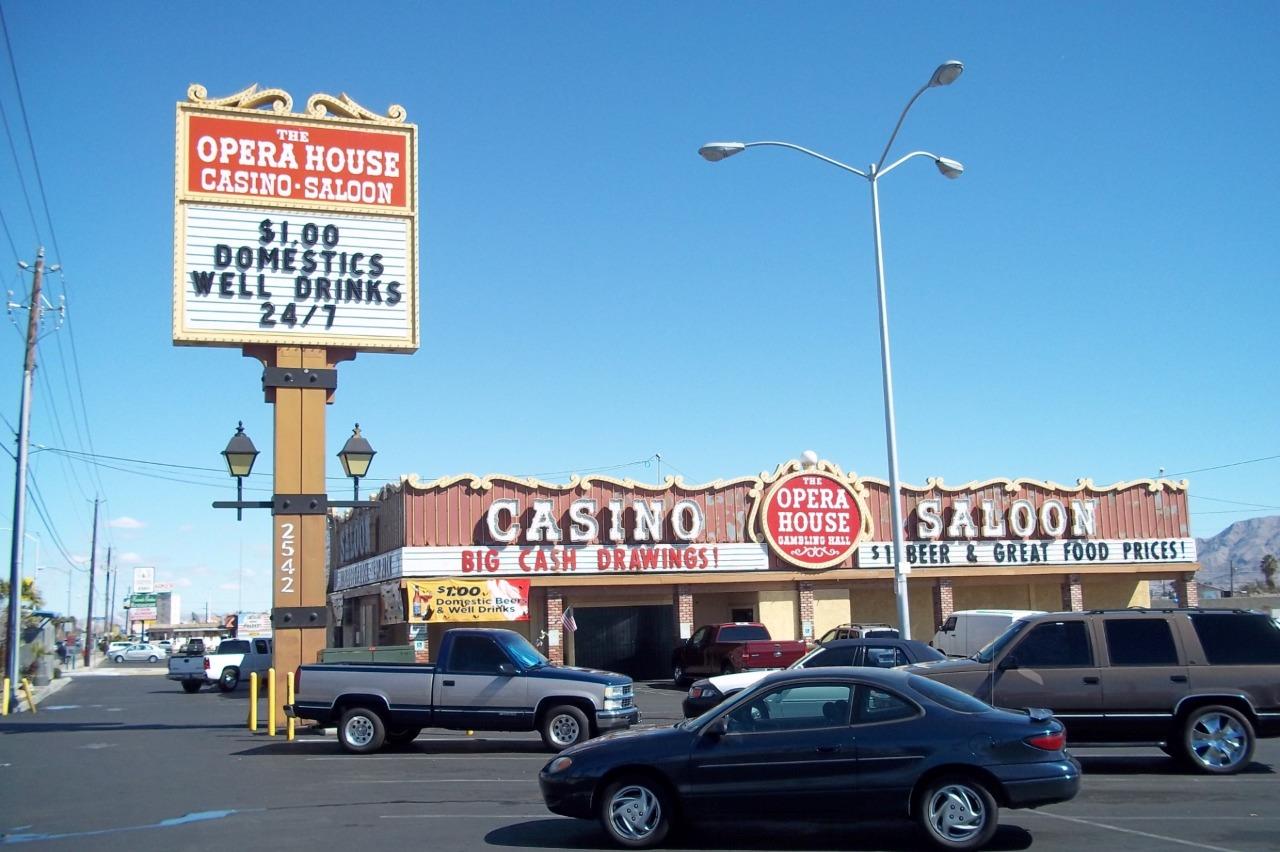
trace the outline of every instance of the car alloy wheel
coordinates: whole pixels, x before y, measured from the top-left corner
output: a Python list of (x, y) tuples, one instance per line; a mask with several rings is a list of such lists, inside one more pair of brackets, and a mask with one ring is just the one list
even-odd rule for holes
[(979, 848), (989, 842), (997, 827), (998, 807), (993, 797), (980, 783), (963, 777), (952, 776), (938, 779), (928, 786), (920, 800), (918, 818), (935, 844), (947, 849), (966, 850)]
[(1216, 774), (1231, 774), (1240, 770), (1250, 761), (1254, 747), (1254, 736), (1248, 721), (1233, 709), (1223, 706), (1211, 706), (1199, 709), (1188, 717), (1186, 725), (1186, 754), (1195, 766), (1203, 771)]
[(662, 789), (646, 779), (633, 777), (620, 779), (605, 789), (600, 808), (600, 819), (609, 835), (621, 845), (630, 848), (648, 848), (659, 844), (664, 840), (671, 826), (671, 816), (666, 797)]
[(121, 655), (117, 655), (114, 659), (115, 663), (120, 663), (124, 662), (124, 657)]

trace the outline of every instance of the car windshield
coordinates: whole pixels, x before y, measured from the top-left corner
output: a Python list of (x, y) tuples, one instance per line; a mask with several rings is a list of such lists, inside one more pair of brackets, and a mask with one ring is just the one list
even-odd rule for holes
[(804, 668), (814, 663), (814, 658), (821, 654), (827, 650), (824, 646), (820, 645), (810, 651), (790, 666), (787, 668)]
[(1030, 623), (1024, 620), (1016, 620), (1010, 624), (1008, 628), (971, 658), (983, 663), (989, 663)]
[(499, 640), (512, 658), (523, 668), (527, 669), (538, 668), (549, 664), (549, 660), (523, 637), (513, 633), (511, 634), (501, 634)]

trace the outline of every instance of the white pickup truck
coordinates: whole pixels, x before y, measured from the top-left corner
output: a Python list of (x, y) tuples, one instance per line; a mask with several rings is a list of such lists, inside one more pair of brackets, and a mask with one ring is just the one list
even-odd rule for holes
[(225, 692), (235, 690), (241, 680), (256, 672), (261, 676), (267, 673), (272, 664), (272, 640), (268, 638), (224, 639), (214, 653), (199, 655), (179, 655), (171, 657), (168, 662), (168, 679), (180, 681), (184, 690), (189, 693), (197, 692), (203, 685), (216, 683), (219, 689)]

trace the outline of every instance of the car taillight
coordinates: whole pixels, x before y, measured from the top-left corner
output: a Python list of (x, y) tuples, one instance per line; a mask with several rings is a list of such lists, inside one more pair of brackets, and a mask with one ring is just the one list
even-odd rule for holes
[(1048, 751), (1055, 751), (1063, 749), (1066, 743), (1066, 736), (1064, 731), (1057, 731), (1026, 738), (1024, 742), (1034, 747)]
[(203, 668), (207, 671), (210, 667), (210, 661), (206, 656), (203, 661)]

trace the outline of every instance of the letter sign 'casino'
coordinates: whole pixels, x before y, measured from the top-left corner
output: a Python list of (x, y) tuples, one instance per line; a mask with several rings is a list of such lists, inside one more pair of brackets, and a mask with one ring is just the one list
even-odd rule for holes
[(860, 496), (847, 484), (829, 474), (819, 471), (804, 471), (783, 477), (765, 497), (762, 514), (765, 535), (774, 552), (785, 561), (800, 567), (814, 569), (828, 568), (850, 558), (860, 540), (869, 534), (869, 520), (866, 507)]
[(404, 122), (404, 109), (394, 105), (385, 116), (374, 114), (344, 96), (312, 95), (303, 114), (291, 114), (292, 100), (285, 91), (249, 89), (227, 98), (208, 99), (202, 87), (191, 86), (186, 103), (178, 103), (175, 223), (175, 271), (173, 341), (182, 345), (235, 346), (261, 344), (344, 347), (362, 351), (414, 352), (419, 344), (417, 284), (417, 127)]

